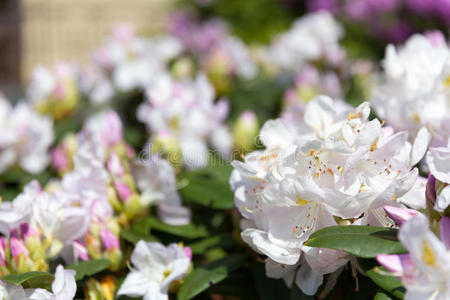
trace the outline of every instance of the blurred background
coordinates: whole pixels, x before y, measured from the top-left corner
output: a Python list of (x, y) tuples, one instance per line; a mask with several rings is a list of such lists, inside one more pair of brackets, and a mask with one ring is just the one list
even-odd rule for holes
[(289, 28), (292, 21), (310, 11), (327, 10), (331, 12), (344, 24), (346, 33), (342, 42), (350, 57), (381, 59), (386, 42), (402, 42), (415, 31), (425, 31), (430, 28), (440, 29), (447, 33), (447, 26), (450, 20), (450, 1), (444, 0), (256, 0), (83, 0), (76, 1), (62, 0), (0, 0), (0, 89), (13, 99), (20, 94), (20, 86), (26, 83), (33, 68), (37, 65), (52, 65), (59, 61), (75, 61), (86, 64), (91, 58), (92, 50), (99, 45), (116, 22), (130, 22), (135, 25), (138, 33), (143, 36), (150, 35), (164, 30), (175, 12), (182, 10), (202, 20), (213, 18), (219, 18), (225, 20), (231, 32), (250, 44), (269, 43), (274, 35)]

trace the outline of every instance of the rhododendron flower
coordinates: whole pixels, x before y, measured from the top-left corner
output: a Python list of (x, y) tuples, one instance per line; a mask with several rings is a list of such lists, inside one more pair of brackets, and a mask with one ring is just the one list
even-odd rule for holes
[(450, 134), (450, 101), (447, 94), (450, 83), (450, 70), (449, 65), (450, 51), (446, 43), (436, 43), (422, 35), (415, 35), (408, 39), (404, 46), (396, 49), (392, 44), (387, 47), (384, 62), (384, 71), (372, 95), (371, 102), (379, 116), (387, 121), (388, 125), (392, 126), (396, 130), (408, 130), (412, 138), (421, 128), (425, 127), (429, 130), (433, 137), (432, 145), (439, 146), (445, 145)]
[[(133, 25), (128, 23), (117, 24), (112, 34), (102, 47), (95, 52), (94, 58), (94, 62), (99, 69), (111, 80), (114, 86), (120, 91), (129, 92), (136, 88), (145, 89), (159, 73), (165, 71), (167, 61), (182, 52), (182, 45), (176, 38), (168, 36), (162, 36), (151, 39), (146, 39), (138, 37), (135, 32)], [(104, 84), (100, 76), (100, 81), (93, 84), (95, 89), (95, 84)]]
[[(168, 75), (159, 77), (156, 82), (147, 92), (148, 101), (140, 105), (137, 114), (138, 119), (146, 124), (149, 131), (156, 135), (166, 131), (168, 135), (173, 135), (180, 147), (184, 164), (190, 168), (199, 168), (206, 165), (208, 157), (207, 141), (225, 157), (229, 157), (232, 146), (232, 140), (230, 131), (223, 123), (228, 113), (228, 102), (224, 99), (214, 104), (214, 91), (204, 74), (200, 74), (193, 82), (187, 81), (179, 82), (175, 81)], [(212, 138), (218, 133), (222, 138), (218, 139)], [(171, 148), (177, 148), (176, 144)], [(150, 143), (155, 142), (150, 139)]]
[(405, 296), (405, 300), (434, 299), (449, 299), (450, 293), (450, 218), (444, 216), (441, 220), (440, 235), (440, 240), (430, 231), (428, 220), (424, 215), (419, 214), (406, 222), (400, 229), (399, 234), (399, 238), (410, 254), (390, 255), (383, 254), (377, 256), (377, 260), (385, 267), (396, 276), (400, 277), (407, 290)]
[(158, 207), (158, 214), (160, 219), (167, 224), (178, 225), (184, 225), (189, 223), (191, 218), (191, 212), (189, 208), (182, 206), (181, 199), (177, 191), (175, 172), (171, 164), (156, 155), (154, 155), (146, 161), (138, 162), (134, 163), (132, 173), (133, 171), (137, 186), (141, 192), (141, 202), (144, 206), (155, 203)]
[(343, 34), (343, 30), (330, 13), (325, 11), (311, 13), (295, 21), (290, 30), (278, 36), (271, 46), (268, 50), (268, 60), (283, 69), (290, 71), (296, 71), (302, 67), (305, 63), (318, 60), (323, 58), (332, 64), (339, 64), (345, 54), (343, 49), (338, 44), (339, 40)]
[[(413, 146), (407, 140), (407, 132), (393, 133), (388, 130), (383, 130), (381, 123), (376, 119), (368, 121), (370, 110), (367, 103), (363, 103), (353, 111), (345, 115), (337, 113), (332, 100), (324, 96), (320, 96), (308, 103), (305, 110), (304, 122), (298, 126), (286, 126), (282, 120), (270, 120), (261, 128), (260, 139), (267, 149), (253, 152), (244, 157), (244, 162), (236, 161), (232, 163), (235, 169), (230, 179), (231, 186), (235, 193), (235, 204), (247, 221), (243, 223), (242, 238), (258, 252), (264, 254), (277, 263), (288, 265), (294, 265), (298, 263), (303, 251), (303, 244), (313, 232), (323, 227), (337, 225), (336, 219), (354, 220), (355, 224), (370, 224), (377, 225), (383, 222), (386, 217), (382, 209), (385, 202), (395, 202), (415, 185), (418, 171), (411, 168), (424, 154), (428, 140), (426, 136), (419, 135)], [(312, 290), (305, 291), (312, 294)]]
[(41, 172), (47, 165), (49, 161), (49, 148), (54, 139), (52, 121), (48, 118), (41, 115), (32, 110), (28, 104), (20, 102), (15, 107), (11, 107), (8, 101), (0, 95), (0, 113), (1, 119), (0, 126), (2, 126), (0, 140), (0, 172), (3, 172), (17, 162), (26, 172), (35, 174)]
[[(431, 188), (434, 194), (433, 197), (435, 202), (434, 205), (434, 209), (442, 213), (450, 204), (450, 137), (447, 147), (430, 148), (428, 152), (426, 157), (426, 161), (432, 177), (433, 182)], [(440, 186), (437, 189), (436, 186)]]
[(133, 297), (142, 297), (146, 300), (159, 300), (168, 299), (168, 293), (170, 285), (174, 282), (184, 277), (188, 271), (190, 266), (191, 260), (186, 254), (182, 247), (176, 244), (171, 244), (166, 247), (159, 243), (139, 241), (136, 245), (130, 258), (133, 267), (125, 279), (116, 295), (125, 295)]
[(79, 100), (78, 75), (75, 65), (61, 62), (55, 66), (53, 70), (40, 66), (35, 68), (32, 74), (32, 78), (27, 93), (27, 98), (37, 111), (44, 114), (48, 114), (56, 119), (60, 119), (70, 114), (76, 109)]

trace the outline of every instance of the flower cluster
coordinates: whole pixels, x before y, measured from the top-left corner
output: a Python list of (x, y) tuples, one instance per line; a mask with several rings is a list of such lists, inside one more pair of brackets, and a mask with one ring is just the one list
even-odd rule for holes
[[(321, 228), (339, 224), (357, 224), (386, 225), (381, 208), (384, 203), (408, 204), (410, 197), (402, 197), (414, 187), (419, 172), (413, 166), (424, 156), (429, 140), (424, 128), (411, 146), (408, 140), (408, 134), (404, 132), (394, 132), (390, 127), (382, 127), (380, 120), (367, 120), (370, 112), (368, 103), (364, 103), (354, 110), (343, 112), (336, 109), (332, 99), (320, 95), (306, 105), (303, 123), (296, 126), (287, 126), (281, 119), (268, 121), (261, 130), (260, 138), (267, 149), (246, 154), (243, 162), (233, 161), (234, 170), (230, 180), (231, 186), (235, 193), (235, 204), (246, 220), (241, 225), (243, 229), (241, 236), (253, 249), (271, 258), (267, 270), (267, 275), (286, 278), (298, 269), (296, 283), (307, 294), (314, 294), (322, 281), (322, 275), (332, 272), (347, 262), (342, 253), (330, 250), (321, 252), (303, 245), (310, 235)], [(275, 263), (288, 266), (289, 273), (272, 271)], [(336, 264), (325, 264), (321, 267), (314, 265), (323, 263), (326, 258)]]

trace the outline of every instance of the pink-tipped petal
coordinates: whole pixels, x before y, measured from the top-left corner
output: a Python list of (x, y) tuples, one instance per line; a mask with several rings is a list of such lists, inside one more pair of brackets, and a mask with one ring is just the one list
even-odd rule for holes
[(376, 257), (377, 261), (389, 271), (393, 273), (394, 275), (399, 276), (406, 276), (412, 273), (415, 268), (413, 263), (409, 254), (401, 254), (397, 255), (397, 254), (392, 255), (386, 254), (381, 254)]

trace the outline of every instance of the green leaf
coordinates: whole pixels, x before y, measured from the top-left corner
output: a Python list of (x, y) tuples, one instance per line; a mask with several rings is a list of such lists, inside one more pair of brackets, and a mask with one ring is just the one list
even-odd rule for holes
[(377, 292), (377, 293), (374, 298), (374, 300), (391, 300), (393, 299), (386, 294), (382, 292)]
[(183, 225), (178, 226), (166, 224), (155, 218), (151, 217), (146, 219), (149, 225), (150, 229), (163, 232), (177, 236), (182, 237), (189, 239), (201, 238), (208, 236), (208, 232), (204, 226), (198, 226), (193, 224)]
[(403, 299), (405, 291), (405, 289), (399, 279), (393, 276), (389, 275), (389, 272), (385, 268), (377, 266), (373, 260), (361, 259), (357, 259), (360, 266), (365, 272), (368, 277), (377, 285), (394, 296), (398, 298)]
[(192, 250), (193, 254), (202, 254), (211, 249), (211, 248), (220, 247), (229, 247), (235, 243), (231, 234), (225, 234), (223, 235), (219, 235), (203, 239), (199, 241), (189, 244), (188, 245)]
[(52, 283), (54, 279), (54, 275), (46, 272), (32, 271), (34, 272), (30, 272), (19, 274), (12, 274), (4, 276), (0, 279), (7, 281), (16, 285), (21, 285), (25, 288), (45, 288), (49, 287)]
[(233, 208), (234, 202), (234, 196), (231, 190), (228, 182), (232, 169), (230, 165), (222, 159), (211, 156), (210, 161), (210, 165), (202, 169), (183, 173), (182, 176), (182, 182), (185, 182), (185, 187), (180, 189), (180, 193), (183, 199), (186, 203), (193, 203), (216, 209), (229, 209)]
[(92, 260), (72, 265), (66, 267), (66, 269), (71, 269), (76, 271), (76, 275), (75, 279), (77, 280), (81, 280), (82, 279), (86, 276), (90, 276), (100, 272), (106, 269), (109, 265), (109, 261), (106, 259), (95, 259), (97, 260)]
[(386, 269), (380, 267), (376, 267), (366, 272), (367, 276), (377, 285), (393, 295), (401, 299), (404, 297), (405, 289), (399, 279), (393, 276), (387, 275), (383, 275), (388, 272)]
[(361, 226), (331, 226), (320, 230), (311, 235), (309, 239), (305, 244), (306, 246), (313, 247), (328, 248), (338, 250), (343, 250), (358, 257), (365, 258), (372, 258), (383, 253), (387, 254), (400, 253), (405, 253), (405, 250), (402, 245), (397, 239), (397, 230), (383, 227)]
[(159, 239), (149, 234), (144, 234), (131, 230), (127, 230), (123, 229), (125, 230), (121, 230), (120, 235), (123, 239), (134, 244), (141, 240), (149, 242), (152, 241), (159, 241)]
[(178, 292), (178, 300), (186, 300), (191, 299), (215, 284), (216, 284), (227, 278), (230, 272), (239, 268), (245, 261), (245, 255), (234, 254), (224, 258), (195, 268), (193, 272), (186, 276), (183, 281), (183, 284)]

